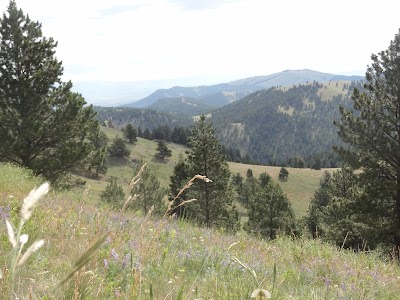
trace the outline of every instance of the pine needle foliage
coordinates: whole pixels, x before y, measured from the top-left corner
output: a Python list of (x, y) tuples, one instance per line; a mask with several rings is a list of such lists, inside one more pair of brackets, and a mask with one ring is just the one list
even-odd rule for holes
[(382, 222), (386, 223), (387, 232), (382, 234), (386, 236), (388, 243), (396, 247), (398, 254), (400, 250), (400, 29), (387, 49), (371, 56), (372, 65), (368, 67), (366, 74), (366, 80), (363, 91), (355, 89), (352, 96), (353, 109), (340, 108), (341, 118), (336, 124), (340, 136), (347, 146), (336, 149), (345, 161), (354, 169), (362, 169), (359, 179), (365, 191), (365, 196), (361, 198), (356, 211), (363, 220), (375, 220), (377, 226)]
[(84, 98), (79, 94), (71, 92), (72, 82), (62, 82), (63, 69), (62, 64), (55, 56), (55, 50), (57, 43), (51, 38), (43, 37), (40, 23), (33, 21), (19, 9), (14, 1), (10, 1), (7, 9), (0, 21), (0, 141), (0, 160), (14, 163), (32, 169), (36, 175), (42, 175), (52, 181), (74, 169), (87, 158), (92, 150), (92, 146), (88, 139), (90, 134), (99, 130), (92, 106), (86, 106)]
[(192, 134), (189, 139), (189, 143), (191, 150), (187, 159), (188, 174), (193, 175), (197, 174), (204, 175), (213, 181), (208, 183), (200, 181), (194, 183), (189, 192), (191, 198), (198, 200), (185, 208), (187, 215), (196, 220), (198, 223), (207, 227), (216, 226), (223, 227), (227, 229), (234, 230), (238, 228), (237, 224), (239, 219), (236, 209), (231, 205), (234, 197), (233, 188), (230, 184), (230, 172), (225, 157), (221, 151), (221, 146), (215, 136), (215, 130), (212, 125), (206, 122), (206, 118), (203, 114), (192, 130)]

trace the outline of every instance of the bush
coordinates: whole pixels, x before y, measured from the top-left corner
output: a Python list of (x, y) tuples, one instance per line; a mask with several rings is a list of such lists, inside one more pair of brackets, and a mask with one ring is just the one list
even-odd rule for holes
[(283, 180), (287, 180), (288, 178), (289, 173), (287, 169), (284, 167), (282, 167), (279, 174), (279, 179)]

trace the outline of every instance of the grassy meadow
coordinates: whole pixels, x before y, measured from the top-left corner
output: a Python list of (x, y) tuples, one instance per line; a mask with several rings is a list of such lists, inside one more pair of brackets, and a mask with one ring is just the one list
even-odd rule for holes
[[(45, 239), (45, 245), (32, 255), (25, 264), (18, 268), (14, 288), (15, 294), (12, 299), (220, 299), (249, 299), (253, 289), (260, 288), (270, 290), (273, 299), (399, 299), (400, 271), (398, 264), (386, 260), (375, 253), (356, 254), (350, 251), (341, 250), (316, 240), (310, 240), (306, 237), (297, 239), (281, 237), (273, 241), (265, 241), (242, 234), (229, 235), (221, 231), (195, 227), (183, 221), (165, 218), (158, 219), (129, 212), (112, 211), (93, 196), (92, 201), (86, 201), (93, 191), (86, 194), (83, 187), (77, 187), (67, 193), (53, 190), (40, 201), (21, 232), (29, 235), (28, 246), (36, 239)], [(8, 165), (0, 165), (0, 218), (4, 221), (7, 217), (15, 227), (18, 222), (22, 200), (32, 188), (41, 183), (42, 179), (33, 177), (29, 171)], [(4, 225), (0, 240), (0, 265), (3, 277), (0, 282), (0, 299), (9, 299), (10, 275), (9, 263), (12, 249)], [(90, 261), (63, 285), (57, 288), (57, 284), (67, 275), (77, 259), (105, 232), (111, 233), (95, 253)]]
[[(120, 185), (127, 187), (131, 179), (133, 170), (133, 165), (132, 158), (137, 164), (141, 159), (147, 162), (156, 172), (162, 185), (168, 187), (169, 183), (169, 179), (173, 172), (173, 168), (178, 160), (180, 155), (186, 156), (185, 151), (189, 150), (185, 146), (169, 143), (168, 146), (172, 151), (172, 156), (163, 163), (154, 158), (157, 146), (157, 142), (144, 139), (138, 137), (138, 142), (133, 146), (128, 144), (128, 148), (131, 150), (130, 161), (126, 162), (116, 159), (111, 159), (109, 169), (107, 174), (101, 178), (101, 181), (88, 179), (85, 179), (93, 191), (100, 193), (104, 188), (104, 182), (108, 177), (113, 176), (117, 177)], [(315, 170), (307, 169), (287, 168), (289, 172), (289, 178), (285, 181), (279, 180), (278, 175), (281, 167), (276, 167), (256, 165), (252, 165), (229, 162), (229, 167), (233, 175), (239, 172), (245, 178), (246, 172), (249, 168), (253, 170), (254, 176), (258, 177), (260, 173), (267, 172), (272, 178), (276, 182), (280, 185), (283, 191), (291, 202), (294, 209), (299, 216), (304, 216), (307, 212), (309, 203), (316, 189), (318, 188), (320, 179), (325, 170), (332, 171), (336, 169), (329, 169)], [(102, 127), (102, 129), (111, 140), (117, 135), (122, 136), (122, 132), (118, 130)]]

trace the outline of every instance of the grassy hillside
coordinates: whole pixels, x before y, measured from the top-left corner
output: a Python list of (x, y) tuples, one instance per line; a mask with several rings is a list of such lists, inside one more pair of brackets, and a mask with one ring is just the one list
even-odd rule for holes
[[(230, 162), (229, 165), (230, 169), (233, 174), (240, 173), (244, 178), (248, 168), (252, 169), (255, 176), (263, 172), (267, 172), (281, 187), (292, 203), (294, 209), (300, 215), (304, 215), (307, 211), (309, 202), (319, 184), (319, 181), (325, 169), (319, 171), (307, 169), (302, 169), (288, 168), (289, 174), (289, 179), (285, 181), (278, 180), (278, 176), (280, 168), (267, 166), (241, 164)], [(161, 182), (166, 188), (169, 183), (169, 178), (172, 174), (173, 168), (178, 160), (180, 154), (183, 155), (189, 149), (183, 146), (171, 143), (167, 145), (172, 151), (172, 157), (165, 162), (160, 162), (154, 158), (157, 146), (155, 141), (138, 138), (138, 142), (134, 145), (128, 145), (132, 152), (130, 158), (138, 161), (141, 159), (148, 162), (150, 166), (153, 166), (159, 176)], [(127, 185), (133, 174), (133, 165), (131, 162), (123, 163), (119, 160), (112, 158), (107, 176), (102, 179), (112, 176), (119, 177), (119, 183), (123, 185)], [(117, 130), (103, 127), (102, 129), (111, 140), (117, 135), (122, 136), (122, 132)], [(88, 183), (93, 187), (99, 186), (98, 182), (88, 179)], [(99, 184), (104, 185), (104, 182)]]
[[(308, 209), (309, 203), (316, 189), (318, 188), (320, 179), (325, 170), (332, 171), (336, 169), (324, 169), (319, 171), (308, 169), (287, 168), (289, 172), (289, 179), (286, 181), (282, 181), (277, 178), (281, 167), (275, 167), (256, 165), (252, 165), (229, 162), (230, 169), (233, 174), (240, 173), (244, 178), (248, 168), (252, 169), (255, 176), (263, 172), (267, 172), (281, 187), (284, 192), (288, 197), (298, 215), (305, 215)], [(172, 151), (172, 156), (165, 162), (161, 162), (153, 158), (156, 152), (157, 142), (139, 138), (135, 145), (128, 145), (132, 152), (130, 158), (138, 161), (142, 159), (147, 162), (154, 168), (158, 175), (161, 183), (167, 188), (169, 184), (169, 179), (172, 174), (175, 165), (179, 158), (179, 155), (184, 155), (188, 148), (170, 142), (168, 146)], [(133, 175), (133, 165), (132, 161), (124, 163), (117, 159), (111, 159), (109, 170), (106, 176), (102, 178), (102, 182), (89, 179), (85, 179), (94, 191), (99, 192), (104, 189), (105, 183), (108, 177), (114, 176), (119, 178), (119, 185), (127, 186)], [(117, 135), (122, 136), (122, 132), (115, 129), (103, 127), (101, 128), (111, 140)]]
[(298, 215), (302, 216), (306, 214), (308, 209), (309, 203), (315, 191), (319, 186), (320, 179), (325, 171), (333, 172), (336, 169), (331, 169), (313, 170), (309, 169), (287, 168), (289, 172), (288, 180), (280, 180), (278, 176), (281, 168), (279, 167), (252, 165), (230, 162), (229, 165), (230, 169), (233, 174), (239, 173), (244, 177), (246, 176), (246, 172), (249, 168), (252, 169), (254, 176), (258, 177), (260, 173), (267, 172), (275, 182), (279, 184), (283, 191), (291, 202), (294, 210)]
[[(83, 193), (84, 186), (65, 193), (52, 190), (47, 196), (40, 200), (34, 212), (21, 231), (29, 236), (28, 247), (35, 239), (44, 239), (46, 243), (21, 266), (15, 279), (15, 297), (22, 299), (225, 299), (248, 299), (255, 288), (269, 289), (275, 299), (399, 299), (398, 292), (400, 285), (400, 268), (398, 264), (383, 260), (378, 253), (357, 254), (350, 251), (341, 250), (318, 241), (305, 238), (296, 239), (281, 237), (273, 241), (264, 241), (241, 234), (229, 235), (224, 232), (194, 227), (183, 221), (147, 218), (127, 212), (123, 213), (111, 211), (97, 199), (87, 202)], [(0, 219), (10, 219), (15, 228), (18, 222), (20, 205), (24, 196), (42, 180), (30, 176), (30, 172), (8, 165), (0, 165)], [(109, 236), (85, 267), (60, 288), (55, 288), (58, 282), (67, 274), (78, 257), (106, 231), (110, 232)], [(0, 287), (0, 300), (9, 298), (10, 276), (9, 269), (11, 247), (5, 230), (1, 230), (0, 243), (0, 264), (3, 276)]]

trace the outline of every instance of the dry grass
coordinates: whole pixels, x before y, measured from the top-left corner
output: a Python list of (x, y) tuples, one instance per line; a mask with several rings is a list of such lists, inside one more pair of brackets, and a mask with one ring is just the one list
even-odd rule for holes
[[(349, 251), (338, 250), (332, 246), (305, 238), (296, 239), (281, 237), (274, 241), (265, 241), (252, 238), (244, 234), (228, 235), (221, 231), (195, 227), (183, 221), (168, 218), (154, 219), (149, 215), (145, 217), (127, 211), (123, 213), (110, 210), (99, 202), (83, 201), (83, 192), (80, 188), (78, 197), (69, 197), (75, 193), (68, 194), (52, 192), (42, 200), (24, 227), (24, 232), (34, 239), (43, 237), (46, 241), (44, 247), (32, 255), (16, 276), (15, 292), (19, 299), (217, 299), (249, 299), (254, 289), (264, 289), (270, 291), (273, 299), (397, 299), (400, 286), (400, 269), (398, 265), (380, 258), (378, 253), (355, 254)], [(111, 234), (80, 270), (74, 273), (68, 283), (56, 290), (57, 283), (65, 277), (81, 255), (107, 231)], [(6, 277), (11, 248), (7, 236), (3, 234), (0, 245), (0, 265)], [(9, 216), (12, 221), (18, 220), (18, 208), (21, 204), (20, 199), (1, 196), (0, 207), (10, 206)], [(20, 194), (19, 186), (35, 187), (36, 181), (29, 180), (23, 184), (17, 168), (8, 168), (16, 181), (10, 183), (10, 187)], [(8, 297), (8, 288), (3, 279), (0, 286), (0, 299)]]
[(315, 191), (319, 186), (320, 180), (324, 172), (327, 171), (332, 172), (338, 169), (326, 169), (316, 170), (292, 168), (286, 168), (289, 172), (288, 180), (284, 181), (279, 179), (279, 174), (281, 167), (277, 167), (256, 165), (251, 165), (229, 162), (230, 169), (233, 174), (240, 173), (244, 178), (249, 167), (253, 171), (253, 175), (257, 177), (264, 172), (268, 173), (276, 183), (278, 183), (291, 202), (294, 210), (299, 216), (303, 216), (307, 213), (309, 204), (313, 196)]

